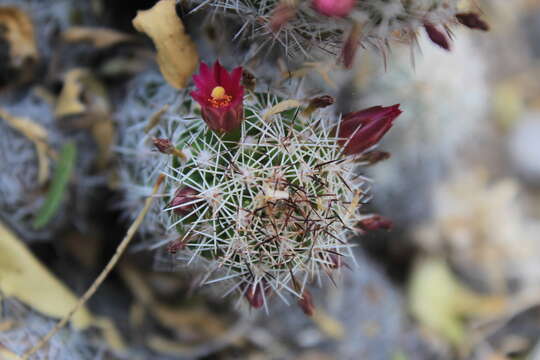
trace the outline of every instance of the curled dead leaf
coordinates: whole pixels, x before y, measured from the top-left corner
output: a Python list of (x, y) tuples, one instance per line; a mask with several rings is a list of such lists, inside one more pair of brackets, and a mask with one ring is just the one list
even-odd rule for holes
[(49, 159), (48, 154), (52, 152), (48, 144), (48, 135), (46, 129), (42, 126), (29, 118), (13, 116), (4, 109), (0, 108), (0, 118), (3, 118), (8, 124), (10, 126), (21, 133), (35, 144), (38, 160), (38, 182), (41, 186), (46, 182), (49, 177)]
[(198, 56), (195, 45), (190, 38), (185, 32), (184, 25), (176, 13), (176, 0), (160, 0), (150, 9), (142, 11), (138, 11), (137, 16), (132, 20), (133, 25), (138, 31), (146, 33), (153, 41), (157, 51), (157, 61), (164, 77), (169, 84), (178, 89), (185, 87), (196, 68), (198, 61)]
[(108, 164), (112, 154), (112, 145), (114, 141), (115, 134), (115, 130), (111, 114), (111, 105), (107, 97), (107, 92), (105, 86), (94, 76), (88, 70), (80, 68), (75, 68), (66, 73), (63, 87), (57, 101), (55, 112), (56, 118), (76, 117), (79, 122), (79, 126), (89, 128), (94, 139), (98, 147), (99, 153), (97, 161), (98, 167), (103, 168)]
[(72, 69), (65, 76), (64, 83), (56, 104), (55, 113), (56, 117), (62, 117), (75, 115), (79, 115), (85, 112), (86, 108), (81, 99), (83, 90), (82, 78), (88, 75), (88, 71), (81, 69)]
[[(2, 275), (0, 279), (0, 291), (6, 296), (12, 296), (41, 313), (52, 318), (59, 318), (68, 313), (77, 301), (77, 297), (48, 270), (45, 266), (41, 264), (19, 239), (0, 222), (0, 271)], [(84, 329), (89, 327), (93, 320), (91, 315), (87, 308), (83, 308), (73, 316), (71, 323), (77, 329)]]
[(2, 29), (1, 35), (9, 45), (9, 54), (11, 62), (11, 66), (18, 67), (22, 66), (27, 61), (36, 61), (38, 58), (38, 51), (32, 22), (30, 17), (23, 11), (15, 7), (4, 6), (0, 6), (0, 25)]

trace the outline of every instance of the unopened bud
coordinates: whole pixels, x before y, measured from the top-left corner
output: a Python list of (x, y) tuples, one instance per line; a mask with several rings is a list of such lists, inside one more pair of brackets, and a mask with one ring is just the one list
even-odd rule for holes
[(448, 39), (446, 35), (432, 24), (428, 23), (424, 23), (424, 27), (428, 35), (432, 42), (436, 44), (442, 48), (448, 51), (450, 50), (450, 44)]
[(263, 284), (260, 282), (255, 285), (253, 284), (248, 285), (248, 286), (244, 294), (245, 297), (249, 303), (253, 308), (259, 308), (263, 306), (264, 304), (264, 296), (263, 291), (264, 293)]
[(484, 20), (480, 19), (479, 15), (477, 13), (471, 12), (467, 12), (469, 13), (460, 13), (456, 14), (456, 19), (462, 24), (472, 29), (482, 30), (483, 31), (487, 31), (489, 30), (489, 26)]

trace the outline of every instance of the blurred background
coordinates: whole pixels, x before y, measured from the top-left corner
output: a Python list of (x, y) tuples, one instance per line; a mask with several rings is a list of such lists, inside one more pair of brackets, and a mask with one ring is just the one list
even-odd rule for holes
[[(346, 72), (335, 66), (335, 58), (310, 64), (305, 81), (336, 98), (339, 111), (399, 103), (404, 112), (379, 147), (393, 156), (370, 169), (368, 176), (374, 181), (370, 209), (393, 220), (393, 229), (372, 231), (357, 240), (357, 265), (351, 264), (336, 281), (313, 291), (316, 313), (310, 318), (294, 307), (273, 300), (269, 313), (247, 309), (219, 292), (197, 289), (198, 273), (176, 266), (170, 253), (161, 248), (149, 250), (144, 242), (161, 231), (157, 218), (143, 226), (136, 241), (84, 309), (31, 359), (376, 359), (402, 360), (423, 359), (540, 360), (540, 3), (535, 0), (488, 0), (472, 2), (491, 29), (485, 32), (460, 27), (452, 28), (451, 52), (438, 48), (422, 32), (412, 53), (410, 45), (395, 43), (386, 55), (360, 48), (352, 71)], [(141, 135), (146, 122), (177, 97), (177, 91), (165, 83), (155, 65), (155, 49), (149, 38), (132, 27), (137, 11), (153, 7), (155, 0), (112, 1), (98, 0), (0, 0), (0, 358), (15, 359), (47, 333), (90, 285), (114, 253), (142, 203), (157, 170), (140, 165), (156, 154), (145, 144), (148, 139), (132, 134), (134, 125)], [(220, 37), (233, 32), (228, 23), (201, 17), (184, 1), (176, 9), (203, 60), (219, 59), (234, 67), (236, 50)], [(263, 69), (260, 76), (273, 76)]]

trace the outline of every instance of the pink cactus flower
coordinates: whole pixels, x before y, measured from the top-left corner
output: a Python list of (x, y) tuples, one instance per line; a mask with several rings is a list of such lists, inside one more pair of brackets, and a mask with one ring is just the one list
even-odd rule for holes
[(226, 69), (222, 67), (218, 60), (211, 69), (206, 63), (201, 63), (199, 74), (192, 77), (198, 90), (191, 92), (191, 96), (200, 104), (203, 119), (212, 130), (221, 133), (227, 133), (238, 128), (243, 120), (243, 101), (244, 89), (241, 83), (242, 71), (242, 67), (237, 67), (229, 74)]

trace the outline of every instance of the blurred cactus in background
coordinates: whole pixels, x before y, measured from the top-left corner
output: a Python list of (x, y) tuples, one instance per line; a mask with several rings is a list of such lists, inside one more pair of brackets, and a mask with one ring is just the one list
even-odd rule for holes
[(478, 28), (481, 19), (474, 13), (459, 14), (457, 0), (450, 0), (323, 0), (221, 0), (217, 1), (191, 0), (194, 12), (211, 7), (216, 14), (222, 14), (238, 23), (235, 38), (246, 41), (248, 46), (252, 47), (252, 54), (265, 53), (265, 48), (270, 48), (276, 45), (294, 62), (303, 58), (312, 59), (327, 54), (339, 55), (346, 67), (351, 67), (356, 53), (360, 46), (378, 49), (381, 53), (386, 54), (393, 42), (404, 42), (415, 46), (419, 28), (424, 28), (434, 43), (446, 49), (450, 49), (451, 27), (460, 22), (470, 27)]

